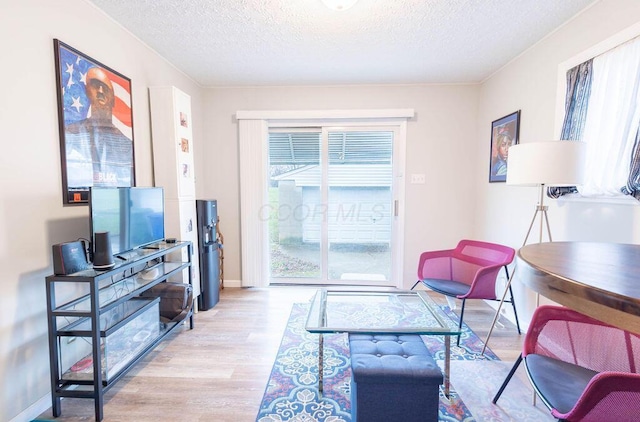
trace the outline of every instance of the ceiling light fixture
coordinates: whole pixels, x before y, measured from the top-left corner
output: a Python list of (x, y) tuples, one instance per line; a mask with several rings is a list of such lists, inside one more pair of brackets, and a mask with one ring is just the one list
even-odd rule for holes
[(322, 0), (322, 1), (325, 5), (331, 9), (339, 11), (343, 11), (348, 9), (352, 7), (358, 0)]

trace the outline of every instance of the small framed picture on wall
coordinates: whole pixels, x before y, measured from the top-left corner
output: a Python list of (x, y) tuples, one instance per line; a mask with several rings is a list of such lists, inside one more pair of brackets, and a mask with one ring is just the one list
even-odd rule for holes
[(519, 142), (520, 110), (493, 121), (491, 125), (491, 139), (490, 162), (489, 182), (506, 182), (508, 163), (508, 149)]

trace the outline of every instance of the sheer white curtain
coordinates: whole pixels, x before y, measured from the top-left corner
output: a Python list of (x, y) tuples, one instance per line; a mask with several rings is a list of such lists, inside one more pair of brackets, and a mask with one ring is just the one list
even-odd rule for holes
[(593, 79), (586, 122), (582, 140), (587, 143), (586, 179), (583, 185), (577, 188), (582, 196), (622, 196), (621, 188), (626, 186), (629, 174), (629, 164), (634, 143), (640, 120), (640, 37), (621, 45), (593, 59)]

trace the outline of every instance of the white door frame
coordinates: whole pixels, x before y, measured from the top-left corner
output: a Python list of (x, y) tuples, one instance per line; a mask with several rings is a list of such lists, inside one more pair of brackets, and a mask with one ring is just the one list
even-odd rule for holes
[(236, 111), (236, 118), (239, 122), (240, 189), (242, 270), (241, 285), (245, 287), (269, 286), (268, 237), (268, 218), (264, 218), (268, 200), (266, 196), (268, 179), (267, 164), (269, 127), (340, 126), (396, 126), (398, 130), (397, 170), (394, 171), (394, 215), (397, 238), (394, 243), (392, 260), (395, 264), (392, 273), (393, 284), (398, 288), (402, 287), (404, 215), (406, 144), (407, 119), (412, 118), (415, 113), (413, 109), (387, 109), (383, 110), (257, 111)]

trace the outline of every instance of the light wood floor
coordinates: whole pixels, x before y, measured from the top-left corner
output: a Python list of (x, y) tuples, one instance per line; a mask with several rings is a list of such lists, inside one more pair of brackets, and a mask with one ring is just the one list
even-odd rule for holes
[[(196, 313), (194, 330), (189, 330), (187, 325), (160, 345), (105, 394), (104, 422), (171, 422), (175, 421), (202, 422), (234, 422), (255, 421), (261, 400), (293, 303), (309, 301), (315, 292), (315, 287), (283, 287), (256, 289), (225, 288), (221, 293), (220, 301), (212, 310)], [(503, 361), (513, 361), (518, 356), (524, 336), (518, 335), (515, 326), (502, 318), (488, 345)], [(485, 338), (494, 314), (487, 304), (477, 300), (469, 300), (465, 312), (465, 321), (481, 339)], [(62, 416), (54, 420), (63, 422), (95, 420), (93, 401), (88, 399), (62, 399)], [(51, 419), (51, 409), (39, 416), (44, 420)], [(442, 296), (431, 294), (438, 303), (447, 303)]]

